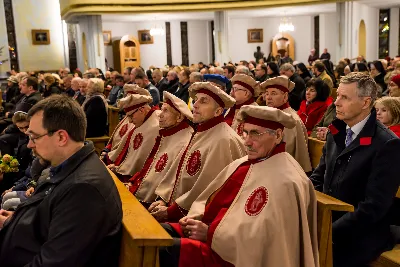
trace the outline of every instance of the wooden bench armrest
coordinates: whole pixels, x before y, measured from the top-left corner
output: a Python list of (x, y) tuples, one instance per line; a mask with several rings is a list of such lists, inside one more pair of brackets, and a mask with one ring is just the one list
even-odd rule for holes
[(118, 112), (121, 110), (119, 108), (111, 106), (108, 106), (108, 109), (112, 111)]
[(382, 253), (380, 257), (369, 266), (373, 267), (399, 267), (400, 265), (400, 244), (397, 244), (392, 250)]
[(130, 242), (132, 246), (153, 246), (157, 247), (162, 246), (171, 246), (173, 243), (173, 239), (143, 206), (139, 202), (118, 178), (109, 169), (109, 171), (113, 178), (118, 190), (122, 202), (123, 216), (123, 242)]
[(316, 193), (318, 204), (321, 204), (332, 211), (343, 211), (352, 212), (354, 211), (354, 207), (353, 206), (328, 195), (325, 194), (318, 191), (316, 191)]

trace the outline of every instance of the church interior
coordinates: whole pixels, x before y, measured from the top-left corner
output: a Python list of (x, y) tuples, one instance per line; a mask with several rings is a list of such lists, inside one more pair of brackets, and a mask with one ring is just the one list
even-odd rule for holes
[[(228, 266), (387, 267), (400, 266), (400, 181), (398, 177), (400, 152), (400, 77), (400, 0), (168, 0), (0, 0), (0, 188), (0, 266), (132, 266), (143, 267)], [(78, 235), (73, 237), (61, 231), (52, 237), (52, 218), (56, 218), (58, 201), (51, 204), (47, 210), (42, 209), (62, 184), (48, 187), (71, 161), (68, 157), (58, 163), (56, 154), (73, 147), (77, 140), (67, 131), (70, 138), (64, 143), (52, 139), (59, 129), (46, 128), (44, 111), (42, 135), (34, 131), (35, 107), (52, 100), (61, 103), (72, 101), (86, 117), (82, 147), (89, 145), (95, 158), (92, 169), (111, 181), (107, 188), (119, 199), (112, 209), (120, 210), (119, 237), (114, 246), (103, 246), (104, 242), (112, 242), (110, 232), (102, 239), (102, 221), (89, 220), (83, 204), (92, 200), (83, 198), (73, 207), (100, 233), (98, 239), (72, 229), (85, 225), (77, 223), (65, 228)], [(26, 232), (26, 224), (39, 234), (25, 234), (32, 244), (23, 249), (9, 241)], [(83, 245), (81, 251), (59, 254), (74, 238)], [(117, 254), (113, 264), (101, 257), (115, 249)], [(44, 166), (35, 179), (33, 173), (34, 163)], [(31, 205), (32, 200), (42, 195), (44, 203)], [(55, 243), (65, 235), (65, 243)], [(41, 143), (41, 138), (49, 139), (48, 144)], [(207, 109), (212, 101), (212, 115)], [(71, 117), (71, 125), (79, 120)]]

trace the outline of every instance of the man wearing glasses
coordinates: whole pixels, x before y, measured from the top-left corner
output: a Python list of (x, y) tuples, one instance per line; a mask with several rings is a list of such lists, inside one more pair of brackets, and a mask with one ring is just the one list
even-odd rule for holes
[(258, 83), (251, 77), (247, 75), (243, 74), (237, 74), (232, 77), (231, 81), (233, 85), (231, 95), (236, 100), (235, 105), (226, 112), (225, 118), (225, 122), (229, 125), (241, 136), (241, 126), (236, 117), (237, 114), (240, 108), (245, 105), (257, 105), (254, 100), (258, 96), (259, 92), (258, 87)]
[(183, 218), (177, 223), (161, 224), (174, 239), (174, 246), (160, 249), (160, 266), (190, 266), (195, 267), (218, 266), (278, 266), (282, 267), (299, 266), (318, 267), (317, 220), (317, 204), (313, 186), (301, 167), (291, 155), (285, 152), (285, 145), (283, 141), (284, 129), (294, 128), (297, 122), (292, 116), (278, 109), (248, 105), (241, 107), (238, 116), (243, 124), (243, 137), (248, 155), (234, 161), (218, 174), (192, 205), (187, 216)]
[(285, 128), (284, 131), (284, 140), (286, 143), (286, 151), (296, 159), (302, 167), (305, 172), (311, 172), (312, 169), (308, 149), (308, 134), (305, 125), (297, 114), (290, 106), (288, 102), (290, 93), (295, 87), (295, 83), (291, 82), (286, 76), (279, 76), (267, 80), (260, 85), (260, 89), (263, 93), (263, 97), (268, 107), (273, 107), (281, 110), (291, 115), (296, 121), (296, 127), (291, 129)]
[(19, 205), (15, 212), (0, 210), (0, 266), (117, 266), (119, 250), (122, 215), (122, 209), (119, 194), (111, 176), (96, 154), (92, 143), (84, 143), (86, 128), (86, 120), (84, 112), (74, 100), (66, 96), (56, 95), (41, 101), (31, 108), (28, 114), (30, 118), (29, 128), (27, 132), (30, 140), (28, 146), (37, 156), (50, 163), (51, 167), (49, 178), (35, 189), (34, 193), (24, 202)]
[(116, 149), (109, 152), (108, 154), (108, 158), (112, 163), (107, 166), (110, 170), (116, 173), (120, 180), (125, 183), (136, 173), (140, 171), (143, 167), (147, 157), (150, 153), (154, 145), (159, 132), (159, 114), (160, 112), (157, 106), (149, 107), (153, 100), (151, 96), (135, 94), (129, 94), (127, 97), (123, 98), (118, 102), (119, 108), (123, 108), (130, 123), (134, 125), (134, 126), (127, 135), (126, 133), (122, 138)]

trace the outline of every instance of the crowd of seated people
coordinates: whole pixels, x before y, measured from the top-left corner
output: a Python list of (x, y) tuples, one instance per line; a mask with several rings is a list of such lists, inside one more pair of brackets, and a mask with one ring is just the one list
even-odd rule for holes
[[(334, 266), (363, 266), (394, 246), (389, 230), (390, 221), (389, 212), (400, 181), (396, 176), (398, 156), (395, 151), (400, 133), (400, 57), (389, 61), (377, 60), (367, 64), (363, 58), (352, 64), (346, 59), (341, 60), (335, 68), (325, 52), (322, 59), (315, 58), (310, 66), (286, 60), (253, 62), (244, 60), (237, 64), (229, 62), (220, 67), (218, 63), (207, 65), (151, 67), (147, 70), (140, 68), (125, 68), (121, 74), (111, 69), (104, 74), (95, 67), (83, 73), (63, 68), (56, 74), (39, 72), (35, 75), (22, 72), (9, 77), (0, 122), (0, 150), (2, 155), (9, 154), (19, 160), (19, 172), (1, 173), (0, 184), (2, 210), (16, 211), (34, 195), (37, 188), (50, 180), (58, 165), (54, 166), (37, 150), (31, 150), (40, 134), (32, 136), (29, 115), (32, 107), (60, 97), (59, 101), (79, 107), (79, 114), (85, 117), (84, 138), (111, 136), (101, 156), (103, 161), (139, 200), (174, 239), (174, 247), (160, 249), (160, 266), (228, 266), (245, 266), (245, 262), (262, 262), (274, 265), (280, 257), (271, 252), (249, 251), (250, 244), (264, 247), (263, 239), (271, 234), (260, 221), (277, 211), (282, 212), (282, 217), (269, 221), (271, 229), (277, 225), (290, 229), (286, 236), (270, 236), (273, 243), (263, 249), (267, 251), (282, 251), (286, 240), (296, 239), (306, 247), (287, 247), (287, 258), (293, 259), (279, 266), (292, 266), (300, 263), (306, 266), (318, 266), (315, 225), (309, 224), (300, 230), (298, 226), (316, 219), (314, 188), (355, 206), (354, 214), (335, 214), (333, 220)], [(308, 148), (308, 136), (327, 142), (320, 163), (316, 170), (312, 171)], [(122, 119), (113, 133), (108, 133), (108, 105), (119, 107)], [(290, 205), (279, 202), (282, 195), (292, 200)], [(245, 226), (258, 236), (241, 232)], [(284, 188), (292, 183), (297, 190)], [(237, 227), (229, 227), (229, 222), (237, 222)], [(272, 174), (280, 175), (281, 180), (273, 179)], [(378, 229), (377, 235), (370, 234), (371, 229)], [(307, 215), (290, 217), (294, 213)], [(196, 257), (206, 257), (202, 263)], [(303, 252), (300, 259), (293, 256)], [(12, 212), (0, 216), (13, 216)], [(378, 182), (376, 177), (385, 177)]]

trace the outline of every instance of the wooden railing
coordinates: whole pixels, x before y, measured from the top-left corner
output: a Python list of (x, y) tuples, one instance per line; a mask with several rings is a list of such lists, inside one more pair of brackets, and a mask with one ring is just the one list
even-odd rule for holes
[(173, 244), (173, 240), (170, 236), (153, 217), (126, 188), (124, 184), (109, 170), (117, 187), (122, 202), (123, 216), (123, 224), (121, 248), (119, 263), (120, 267), (159, 267), (159, 257), (158, 259), (159, 248), (163, 246), (170, 246)]

